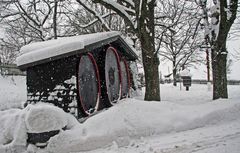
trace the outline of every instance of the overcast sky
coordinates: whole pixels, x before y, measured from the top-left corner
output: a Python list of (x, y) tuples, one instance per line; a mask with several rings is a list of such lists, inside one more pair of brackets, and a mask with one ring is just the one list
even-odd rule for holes
[(232, 54), (233, 65), (230, 68), (232, 71), (230, 75), (229, 74), (231, 80), (232, 79), (240, 80), (240, 61), (239, 61), (240, 59), (237, 61), (233, 56), (237, 54), (236, 53), (237, 50), (240, 55), (240, 36), (239, 38), (235, 40), (231, 40), (227, 43), (230, 54), (231, 52)]

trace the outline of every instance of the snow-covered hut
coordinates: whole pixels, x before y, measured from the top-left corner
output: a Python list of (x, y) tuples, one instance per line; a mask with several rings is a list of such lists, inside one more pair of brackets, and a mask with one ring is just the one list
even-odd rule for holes
[(183, 86), (185, 86), (187, 91), (188, 91), (190, 86), (191, 86), (192, 78), (191, 80), (192, 74), (191, 75), (190, 70), (186, 69), (183, 69), (185, 70), (180, 71), (179, 75), (180, 75), (183, 81)]
[(27, 103), (46, 102), (51, 103), (64, 109), (64, 111), (74, 113), (77, 117), (81, 117), (85, 115), (89, 115), (94, 112), (103, 108), (113, 105), (118, 99), (126, 97), (128, 95), (130, 86), (130, 76), (128, 63), (137, 59), (137, 56), (131, 46), (128, 45), (121, 36), (119, 32), (114, 31), (112, 32), (106, 32), (68, 37), (30, 44), (22, 47), (20, 51), (20, 55), (17, 59), (17, 63), (19, 68), (27, 72)]

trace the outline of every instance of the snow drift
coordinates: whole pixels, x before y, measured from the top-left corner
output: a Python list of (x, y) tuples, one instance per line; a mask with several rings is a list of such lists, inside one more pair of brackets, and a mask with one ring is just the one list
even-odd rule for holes
[[(187, 130), (223, 122), (229, 122), (238, 118), (240, 114), (240, 104), (237, 100), (229, 102), (226, 100), (222, 100), (196, 105), (184, 105), (167, 102), (146, 102), (134, 99), (121, 100), (120, 103), (110, 109), (90, 118), (81, 125), (73, 116), (64, 112), (60, 109), (54, 106), (40, 103), (36, 105), (30, 105), (26, 108), (22, 110), (18, 109), (13, 109), (0, 112), (0, 120), (1, 124), (0, 129), (2, 131), (0, 135), (0, 152), (6, 152), (15, 148), (21, 148), (27, 150), (27, 132), (43, 132), (60, 129), (60, 133), (49, 140), (48, 146), (44, 149), (45, 151), (63, 153), (77, 151), (83, 151), (92, 150), (101, 147), (105, 147), (111, 145), (113, 141), (119, 146), (125, 146), (130, 143), (131, 139), (154, 135), (158, 135), (171, 132), (175, 132)], [(67, 127), (65, 131), (61, 129), (65, 126)]]
[(25, 121), (27, 129), (29, 133), (39, 133), (57, 130), (61, 129), (66, 126), (67, 126), (67, 120), (66, 116), (62, 111), (60, 108), (54, 107), (50, 105), (46, 104), (40, 104), (42, 103), (35, 105), (30, 105), (25, 109), (26, 113)]
[(74, 117), (66, 113), (61, 109), (49, 104), (39, 103), (35, 105), (28, 105), (24, 110), (16, 109), (12, 109), (0, 112), (0, 124), (1, 122), (0, 131), (1, 131), (0, 136), (0, 153), (9, 152), (15, 152), (20, 153), (27, 150), (27, 141), (28, 138), (27, 133), (39, 133), (52, 131), (57, 130), (61, 130), (63, 127), (70, 128), (78, 123)]
[[(228, 123), (239, 118), (240, 110), (239, 96), (232, 96), (234, 98), (226, 100), (208, 101), (204, 97), (192, 95), (193, 98), (184, 99), (180, 93), (188, 95), (194, 91), (185, 92), (180, 90), (174, 97), (173, 101), (152, 102), (148, 102), (131, 98), (119, 101), (119, 103), (112, 107), (88, 119), (83, 123), (81, 124), (71, 115), (52, 105), (40, 103), (35, 105), (30, 105), (24, 109), (12, 109), (4, 111), (0, 111), (0, 153), (11, 152), (16, 152), (20, 153), (25, 151), (42, 152), (64, 153), (71, 152), (86, 151), (109, 146), (113, 144), (120, 146), (125, 146), (131, 143), (132, 139), (137, 139), (145, 136), (160, 135), (168, 133), (177, 132), (188, 130), (211, 125), (212, 124)], [(60, 133), (50, 139), (46, 148), (40, 150), (32, 145), (27, 144), (27, 132), (44, 132), (53, 130), (60, 129)], [(233, 95), (238, 95), (239, 89)], [(199, 85), (196, 93), (199, 94)], [(177, 95), (179, 94), (179, 100), (177, 100), (178, 96)], [(195, 100), (195, 104), (191, 101)], [(65, 126), (64, 130), (61, 129)]]
[(0, 124), (1, 122), (0, 131), (0, 151), (1, 153), (10, 152), (18, 152), (20, 153), (25, 149), (27, 136), (25, 124), (24, 119), (24, 113), (22, 110), (16, 109), (9, 109), (11, 110), (1, 111), (0, 114)]
[(131, 99), (121, 101), (121, 103), (114, 107), (112, 107), (108, 110), (89, 119), (84, 124), (80, 124), (74, 128), (68, 131), (65, 131), (56, 136), (51, 139), (47, 148), (48, 151), (61, 153), (79, 151), (87, 151), (102, 147), (111, 145), (113, 141), (117, 143), (118, 146), (127, 146), (132, 138), (139, 138), (144, 136), (159, 135), (165, 133), (182, 131), (205, 126), (216, 123), (224, 122), (228, 122), (232, 120), (237, 119), (240, 114), (240, 103), (236, 102), (227, 103), (227, 102), (223, 100), (196, 106), (184, 106), (167, 102), (147, 102)]
[(11, 108), (21, 108), (21, 107), (22, 102), (25, 102), (27, 98), (26, 87), (26, 77), (24, 76), (6, 76), (4, 77), (0, 75), (0, 110), (5, 110)]

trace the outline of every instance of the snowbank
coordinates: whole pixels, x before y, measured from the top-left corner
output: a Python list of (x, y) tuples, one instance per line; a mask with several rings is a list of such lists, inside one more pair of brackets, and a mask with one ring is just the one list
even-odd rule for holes
[(196, 105), (185, 106), (167, 102), (148, 102), (132, 99), (124, 100), (119, 104), (102, 113), (99, 114), (89, 119), (83, 124), (78, 126), (71, 130), (63, 132), (51, 139), (47, 147), (48, 152), (49, 151), (61, 153), (79, 151), (86, 151), (108, 146), (115, 142), (119, 146), (124, 146), (129, 144), (131, 139), (145, 136), (158, 135), (171, 132), (183, 131), (223, 122), (228, 122), (237, 119), (240, 114), (240, 103), (236, 101), (229, 102), (221, 100), (196, 106)]
[[(197, 85), (193, 85), (192, 89), (188, 92), (182, 91), (169, 85), (164, 85), (162, 88), (162, 102), (147, 102), (140, 99), (124, 99), (114, 106), (90, 118), (81, 124), (72, 116), (51, 105), (43, 104), (38, 104), (34, 106), (29, 106), (23, 110), (17, 109), (13, 109), (4, 111), (0, 111), (0, 153), (13, 152), (21, 153), (27, 150), (31, 150), (38, 153), (49, 152), (58, 153), (62, 153), (93, 150), (94, 149), (115, 145), (119, 147), (131, 144), (132, 140), (141, 138), (147, 136), (165, 135), (167, 133), (173, 133), (197, 128), (206, 126), (215, 125), (222, 123), (226, 124), (239, 118), (240, 114), (240, 106), (239, 97), (240, 86), (229, 86), (230, 91), (228, 100), (223, 100), (211, 101), (211, 92), (208, 91), (206, 86)], [(41, 132), (55, 130), (63, 127), (66, 126), (59, 134), (51, 138), (46, 148), (40, 150), (33, 146), (26, 144), (26, 132)]]
[(26, 90), (27, 92), (26, 85), (26, 77), (24, 76), (8, 76), (2, 77), (0, 74), (0, 110), (5, 110), (11, 108), (20, 108), (23, 101), (24, 102), (25, 102), (27, 98), (27, 95)]
[(27, 133), (39, 133), (52, 131), (57, 130), (62, 130), (62, 128), (70, 129), (77, 125), (78, 121), (74, 117), (69, 114), (65, 113), (62, 109), (56, 107), (49, 104), (40, 103), (35, 105), (30, 105), (23, 110), (17, 109), (12, 109), (4, 111), (0, 111), (0, 124), (1, 122), (0, 131), (1, 131), (0, 136), (0, 153), (10, 153), (14, 152), (21, 153), (27, 151), (27, 137), (28, 139)]
[(0, 138), (0, 152), (3, 153), (19, 152), (20, 153), (25, 149), (26, 145), (27, 136), (25, 123), (24, 122), (24, 114), (22, 110), (18, 109), (9, 109), (11, 110), (1, 111), (0, 114)]
[(61, 129), (66, 126), (67, 126), (67, 121), (66, 114), (62, 112), (64, 111), (62, 109), (46, 104), (39, 103), (35, 105), (30, 105), (25, 109), (26, 113), (25, 121), (27, 129), (29, 133), (40, 133), (57, 130)]

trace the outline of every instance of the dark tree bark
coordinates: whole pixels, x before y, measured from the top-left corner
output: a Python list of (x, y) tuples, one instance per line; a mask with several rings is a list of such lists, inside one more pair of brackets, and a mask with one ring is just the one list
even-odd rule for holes
[[(146, 88), (145, 97), (144, 99), (149, 101), (153, 100), (158, 101), (160, 101), (159, 75), (158, 70), (159, 61), (158, 56), (155, 50), (154, 38), (155, 36), (154, 15), (154, 8), (155, 2), (153, 1), (149, 3), (146, 2), (148, 1), (142, 1), (142, 6), (139, 6), (142, 8), (141, 13), (140, 11), (141, 15), (139, 19), (138, 32), (139, 38), (141, 43), (142, 51), (142, 57), (144, 69), (145, 77)], [(149, 9), (149, 10), (146, 9), (150, 8)]]
[(176, 76), (177, 71), (174, 67), (173, 72), (173, 85), (176, 86), (177, 86), (177, 80), (176, 78), (177, 74)]
[(57, 14), (58, 4), (58, 0), (55, 0), (54, 2), (54, 6), (53, 19), (53, 27), (54, 35), (54, 39), (57, 39), (58, 35), (57, 37)]
[[(212, 38), (211, 42), (212, 50), (211, 54), (212, 64), (213, 84), (213, 99), (226, 98), (228, 98), (227, 81), (227, 56), (228, 52), (226, 48), (226, 43), (228, 34), (232, 25), (233, 24), (236, 17), (237, 10), (238, 4), (238, 0), (231, 0), (230, 5), (231, 6), (227, 6), (227, 0), (220, 0), (220, 13), (218, 14), (213, 14), (220, 23), (219, 24), (219, 32), (217, 36), (215, 34), (213, 30), (212, 33)], [(230, 17), (227, 16), (229, 15), (226, 9), (227, 7), (231, 13)]]
[(176, 60), (174, 60), (177, 58), (174, 58), (173, 62), (172, 60), (173, 66), (173, 85), (176, 86), (177, 86), (177, 82), (176, 77), (177, 73), (176, 64)]
[(212, 53), (212, 65), (213, 83), (213, 98), (214, 100), (220, 98), (228, 98), (227, 81), (226, 65), (227, 61), (227, 54), (225, 54), (215, 55), (216, 52), (222, 51), (226, 50), (226, 47), (221, 46), (224, 47), (221, 50), (218, 48), (217, 47), (215, 51), (213, 48)]

